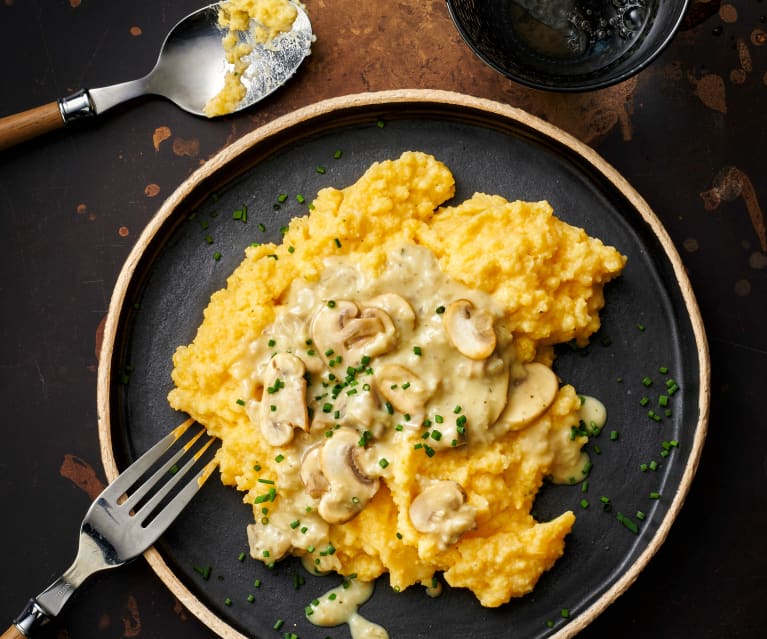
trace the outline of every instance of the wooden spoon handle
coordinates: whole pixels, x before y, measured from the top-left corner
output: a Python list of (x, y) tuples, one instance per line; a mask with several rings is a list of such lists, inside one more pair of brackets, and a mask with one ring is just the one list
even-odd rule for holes
[(15, 625), (11, 625), (0, 637), (0, 639), (25, 639), (25, 635), (22, 634)]
[[(63, 127), (65, 123), (56, 100), (47, 104), (5, 117), (0, 119), (0, 150), (6, 149), (40, 135)], [(5, 634), (0, 639), (6, 639)]]

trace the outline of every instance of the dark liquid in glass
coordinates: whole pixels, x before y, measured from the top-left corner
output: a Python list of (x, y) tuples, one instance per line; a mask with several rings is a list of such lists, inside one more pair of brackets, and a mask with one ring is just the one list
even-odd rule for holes
[(593, 64), (594, 68), (606, 65), (621, 58), (642, 40), (644, 32), (651, 26), (653, 14), (658, 0), (508, 0), (514, 46), (530, 59), (562, 64)]

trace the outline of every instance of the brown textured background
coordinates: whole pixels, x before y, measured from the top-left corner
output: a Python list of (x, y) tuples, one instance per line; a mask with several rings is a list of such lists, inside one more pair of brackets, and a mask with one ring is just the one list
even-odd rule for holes
[[(451, 24), (444, 0), (412, 1), (305, 0), (318, 38), (312, 55), (285, 89), (249, 111), (210, 123), (188, 115), (163, 100), (148, 98), (120, 108), (85, 126), (55, 134), (0, 155), (0, 305), (0, 386), (5, 444), (0, 458), (0, 504), (8, 522), (3, 533), (2, 619), (9, 620), (70, 561), (82, 512), (104, 482), (99, 457), (95, 408), (96, 349), (112, 286), (135, 238), (166, 196), (201, 163), (240, 136), (281, 114), (330, 96), (395, 88), (446, 88), (519, 106), (558, 125), (594, 147), (638, 189), (666, 225), (690, 273), (710, 338), (713, 367), (712, 415), (707, 446), (689, 498), (665, 545), (633, 587), (585, 632), (582, 637), (762, 637), (767, 626), (767, 555), (763, 538), (767, 523), (767, 430), (763, 405), (767, 381), (767, 180), (767, 1), (693, 0), (682, 29), (668, 50), (646, 72), (616, 87), (582, 95), (556, 95), (523, 88), (498, 75), (473, 57)], [(99, 86), (144, 75), (153, 64), (165, 33), (179, 18), (205, 2), (190, 0), (0, 0), (0, 116), (53, 100), (79, 88)], [(141, 560), (115, 573), (94, 579), (43, 636), (61, 638), (209, 638), (212, 634), (184, 611)]]

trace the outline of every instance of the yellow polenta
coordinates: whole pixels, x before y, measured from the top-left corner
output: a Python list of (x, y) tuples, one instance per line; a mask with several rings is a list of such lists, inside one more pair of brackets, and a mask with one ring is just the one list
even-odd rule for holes
[(556, 218), (548, 202), (510, 202), (497, 195), (478, 194), (456, 206), (439, 207), (454, 195), (454, 178), (447, 167), (428, 154), (407, 151), (399, 159), (375, 163), (349, 188), (320, 190), (310, 215), (292, 220), (281, 244), (249, 247), (243, 262), (212, 297), (193, 343), (177, 348), (170, 405), (190, 414), (224, 442), (218, 455), (223, 482), (242, 490), (255, 515), (248, 532), (252, 557), (269, 563), (289, 554), (300, 556), (310, 571), (334, 571), (368, 581), (388, 572), (391, 587), (401, 590), (418, 583), (428, 584), (438, 571), (451, 586), (471, 588), (483, 606), (497, 606), (530, 591), (561, 554), (575, 518), (569, 511), (548, 522), (537, 522), (529, 512), (544, 478), (573, 483), (585, 475), (584, 436), (571, 436), (580, 419), (582, 401), (571, 385), (562, 385), (550, 370), (554, 344), (574, 340), (583, 344), (598, 327), (604, 284), (619, 274), (626, 260), (619, 252)]
[(233, 67), (224, 75), (224, 87), (204, 106), (204, 113), (209, 117), (233, 113), (246, 96), (247, 90), (242, 80), (243, 76), (249, 65), (248, 57), (252, 51), (252, 45), (246, 40), (241, 39), (240, 34), (251, 32), (251, 20), (253, 25), (251, 41), (256, 44), (267, 44), (280, 34), (290, 30), (297, 15), (296, 7), (287, 0), (227, 0), (220, 5), (218, 19), (219, 26), (226, 30), (222, 43), (226, 62)]

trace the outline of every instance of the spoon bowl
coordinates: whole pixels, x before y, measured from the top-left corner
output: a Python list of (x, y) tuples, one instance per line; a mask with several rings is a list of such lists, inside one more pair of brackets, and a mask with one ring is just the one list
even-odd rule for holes
[[(220, 2), (202, 8), (186, 16), (171, 29), (164, 42), (154, 68), (142, 78), (105, 87), (81, 90), (69, 96), (39, 107), (0, 119), (0, 150), (4, 149), (46, 132), (59, 128), (72, 121), (98, 115), (119, 104), (143, 95), (163, 96), (191, 114), (207, 117), (204, 107), (224, 86), (226, 73), (234, 66), (227, 61), (222, 41), (226, 31), (218, 22)], [(251, 30), (235, 32), (240, 42), (248, 45), (250, 53), (244, 57), (247, 67), (241, 77), (247, 93), (230, 113), (244, 109), (263, 99), (285, 83), (296, 71), (310, 51), (314, 38), (309, 18), (302, 6), (292, 1), (297, 13), (291, 29), (262, 44), (255, 40), (255, 21), (251, 20)]]

